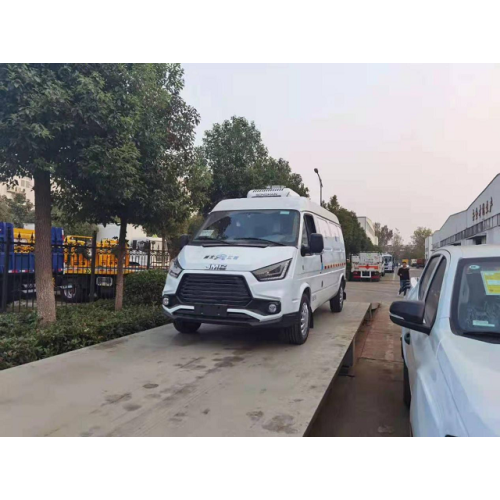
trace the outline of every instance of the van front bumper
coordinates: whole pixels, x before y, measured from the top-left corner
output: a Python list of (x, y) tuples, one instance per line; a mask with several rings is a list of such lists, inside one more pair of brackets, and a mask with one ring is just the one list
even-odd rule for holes
[(250, 310), (228, 308), (226, 316), (211, 316), (195, 314), (194, 306), (184, 306), (180, 305), (170, 308), (163, 306), (164, 314), (172, 320), (183, 320), (211, 324), (246, 326), (251, 326), (276, 327), (280, 328), (290, 326), (298, 320), (299, 313), (282, 314), (274, 315), (262, 315)]

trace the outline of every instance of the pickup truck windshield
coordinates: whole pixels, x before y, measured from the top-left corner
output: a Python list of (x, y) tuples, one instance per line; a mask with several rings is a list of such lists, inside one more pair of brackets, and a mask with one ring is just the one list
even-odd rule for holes
[(464, 259), (459, 262), (454, 290), (452, 313), (452, 322), (455, 333), (466, 335), (491, 335), (500, 336), (500, 257), (472, 259)]
[(300, 220), (298, 211), (292, 210), (246, 210), (244, 211), (228, 211), (212, 212), (208, 217), (192, 241), (193, 244), (200, 244), (212, 242), (222, 242), (236, 245), (243, 244), (259, 244), (259, 240), (265, 245), (278, 245), (297, 246)]

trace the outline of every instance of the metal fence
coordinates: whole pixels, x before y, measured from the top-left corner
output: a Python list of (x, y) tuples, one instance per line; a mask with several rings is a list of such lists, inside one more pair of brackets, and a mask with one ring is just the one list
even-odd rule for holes
[[(118, 264), (118, 246), (116, 241), (108, 240), (97, 242), (95, 233), (93, 237), (68, 237), (61, 244), (52, 242), (52, 268), (54, 292), (57, 305), (63, 305), (90, 302), (103, 298), (114, 298), (116, 290), (116, 280)], [(36, 241), (14, 237), (13, 242), (7, 234), (5, 240), (0, 242), (0, 312), (18, 312), (23, 310), (36, 308), (35, 257)], [(127, 249), (124, 261), (124, 275), (155, 269), (167, 271), (170, 259), (167, 251), (152, 248), (151, 242), (142, 242), (144, 244)]]

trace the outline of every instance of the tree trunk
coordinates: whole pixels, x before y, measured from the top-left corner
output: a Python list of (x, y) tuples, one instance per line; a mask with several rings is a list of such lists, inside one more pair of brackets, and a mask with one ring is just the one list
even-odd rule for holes
[(116, 281), (115, 311), (121, 310), (123, 306), (124, 276), (123, 271), (126, 252), (126, 241), (127, 221), (125, 217), (120, 218), (120, 228), (118, 248), (118, 261)]
[(51, 198), (50, 173), (45, 171), (35, 170), (34, 177), (35, 211), (35, 272), (36, 294), (38, 316), (43, 324), (48, 324), (53, 323), (56, 319), (56, 308), (53, 281), (52, 258), (51, 231)]

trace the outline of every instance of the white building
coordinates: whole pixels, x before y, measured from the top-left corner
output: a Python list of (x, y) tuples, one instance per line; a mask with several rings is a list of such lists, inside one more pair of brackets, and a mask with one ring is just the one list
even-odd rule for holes
[(34, 200), (33, 181), (28, 178), (20, 178), (16, 177), (18, 184), (17, 186), (9, 186), (3, 183), (0, 184), (0, 196), (6, 196), (11, 199), (15, 193), (20, 193), (25, 194), (27, 200), (34, 204)]
[[(160, 250), (162, 249), (162, 239), (158, 237), (154, 237), (148, 236), (141, 226), (135, 227), (130, 224), (127, 227), (127, 234), (126, 238), (130, 245), (134, 245), (134, 241), (138, 243), (145, 241), (150, 241), (153, 245), (153, 249)], [(107, 224), (106, 226), (102, 225), (98, 225), (97, 234), (97, 241), (100, 241), (104, 239), (108, 239), (119, 238), (120, 226), (116, 224)]]
[(375, 234), (375, 230), (374, 223), (367, 217), (357, 217), (358, 221), (361, 226), (372, 243), (374, 245), (378, 245), (378, 239)]
[(435, 232), (432, 236), (432, 251), (447, 245), (464, 245), (493, 244), (500, 244), (500, 173), (496, 176), (472, 203), (466, 210), (450, 215), (440, 230)]
[(432, 244), (433, 240), (433, 235), (429, 236), (425, 239), (425, 260), (428, 261), (431, 255), (433, 248)]

